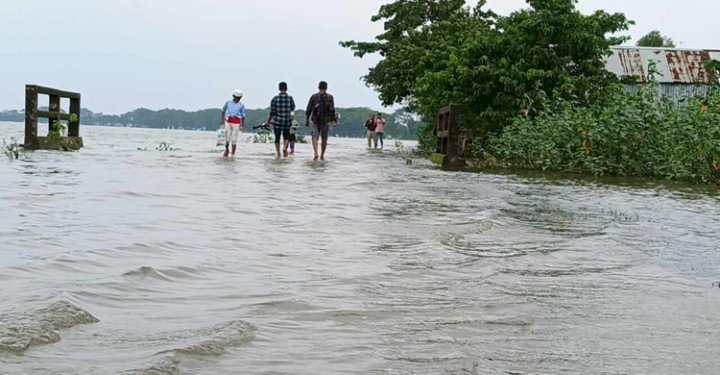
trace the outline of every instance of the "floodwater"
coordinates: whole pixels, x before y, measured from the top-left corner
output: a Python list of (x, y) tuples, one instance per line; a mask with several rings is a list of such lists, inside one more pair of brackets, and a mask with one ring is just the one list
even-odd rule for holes
[[(391, 142), (386, 152), (368, 152), (362, 140), (332, 139), (327, 163), (312, 162), (310, 145), (299, 145), (297, 156), (276, 162), (271, 145), (243, 142), (236, 159), (221, 158), (212, 132), (84, 127), (86, 147), (78, 153), (30, 152), (19, 160), (0, 159), (0, 374), (373, 374), (717, 374), (720, 370), (720, 288), (714, 284), (720, 280), (720, 195), (710, 187), (673, 187), (645, 181), (620, 184), (514, 175), (445, 173), (418, 159), (409, 165)], [(0, 124), (0, 138), (21, 133), (22, 124)], [(174, 151), (155, 151), (161, 141), (173, 142)]]

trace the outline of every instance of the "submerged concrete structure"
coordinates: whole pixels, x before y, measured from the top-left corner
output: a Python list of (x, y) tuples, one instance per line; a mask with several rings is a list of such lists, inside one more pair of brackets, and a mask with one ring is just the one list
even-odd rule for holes
[[(26, 85), (25, 126), (25, 139), (23, 147), (29, 150), (45, 149), (76, 150), (83, 147), (83, 139), (79, 136), (80, 116), (80, 94), (36, 85)], [(67, 121), (67, 137), (53, 136), (54, 122)], [(48, 136), (38, 136), (38, 122), (38, 118), (48, 118)], [(49, 96), (48, 111), (42, 111), (38, 109), (38, 101), (41, 94)], [(69, 112), (62, 112), (61, 107), (61, 98), (67, 98), (70, 102)]]
[(463, 124), (461, 112), (458, 106), (450, 105), (439, 110), (436, 115), (435, 124), (435, 133), (437, 141), (436, 153), (433, 157), (433, 161), (441, 165), (444, 170), (459, 170), (464, 169), (467, 165), (465, 158), (465, 150), (471, 141), (468, 136), (467, 129)]

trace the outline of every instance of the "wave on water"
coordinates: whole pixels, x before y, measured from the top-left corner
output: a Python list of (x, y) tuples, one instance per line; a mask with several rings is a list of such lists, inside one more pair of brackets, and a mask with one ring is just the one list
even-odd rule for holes
[(169, 281), (172, 279), (166, 275), (162, 272), (152, 267), (144, 266), (135, 270), (127, 272), (121, 276), (132, 277), (144, 279), (155, 279)]
[(22, 354), (31, 346), (55, 343), (61, 339), (60, 330), (71, 328), (78, 325), (95, 323), (100, 321), (88, 312), (66, 301), (57, 301), (45, 307), (20, 315), (0, 315), (0, 351), (8, 351)]
[(143, 266), (134, 270), (126, 272), (122, 276), (129, 279), (148, 280), (171, 281), (176, 281), (195, 278), (199, 272), (198, 269), (190, 267), (180, 267), (160, 269), (147, 266)]
[(123, 372), (122, 375), (178, 375), (181, 373), (180, 368), (180, 361), (176, 358), (172, 356), (167, 356), (157, 361), (153, 364), (143, 369), (134, 370)]
[(254, 339), (254, 333), (255, 328), (247, 322), (239, 320), (227, 322), (210, 327), (198, 330), (193, 332), (192, 336), (197, 336), (203, 338), (201, 342), (176, 349), (167, 350), (157, 354), (164, 356), (146, 368), (124, 372), (123, 375), (173, 375), (180, 374), (181, 359), (180, 355), (184, 355), (206, 357), (215, 357), (225, 354), (228, 348), (241, 346), (248, 343)]
[(208, 328), (197, 331), (197, 336), (207, 338), (202, 342), (179, 349), (171, 350), (173, 352), (190, 355), (209, 356), (216, 356), (224, 354), (227, 348), (240, 346), (252, 341), (254, 337), (252, 325), (244, 321), (238, 320), (227, 322)]

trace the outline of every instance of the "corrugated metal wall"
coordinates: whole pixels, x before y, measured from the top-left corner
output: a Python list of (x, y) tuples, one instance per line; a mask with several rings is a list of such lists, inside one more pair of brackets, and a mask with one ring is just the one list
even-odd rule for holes
[[(712, 50), (690, 50), (663, 48), (622, 47), (611, 47), (612, 54), (604, 61), (606, 68), (620, 77), (635, 77), (638, 83), (650, 82), (650, 66), (652, 61), (655, 65), (655, 74), (653, 78), (660, 83), (660, 92), (663, 97), (670, 97), (676, 104), (692, 96), (707, 96), (710, 91), (720, 91), (720, 82), (716, 73), (705, 69), (705, 62), (711, 60), (720, 60), (720, 51)], [(626, 90), (633, 92), (638, 90), (638, 85), (628, 84)]]
[(656, 63), (656, 74), (654, 79), (661, 83), (694, 84), (719, 84), (718, 78), (714, 72), (710, 72), (705, 69), (704, 63), (712, 59), (720, 60), (720, 51), (708, 50), (695, 50), (667, 49), (632, 47), (613, 47), (611, 50), (612, 54), (606, 58), (604, 62), (607, 69), (620, 77), (627, 76), (637, 77), (638, 82), (646, 82), (650, 80), (649, 73), (650, 62)]
[[(698, 96), (706, 96), (712, 92), (720, 92), (720, 86), (715, 85), (687, 84), (663, 83), (659, 85), (661, 97), (670, 97), (675, 103), (679, 103), (691, 97)], [(632, 92), (636, 92), (640, 89), (638, 85), (629, 84), (625, 86), (628, 91)]]

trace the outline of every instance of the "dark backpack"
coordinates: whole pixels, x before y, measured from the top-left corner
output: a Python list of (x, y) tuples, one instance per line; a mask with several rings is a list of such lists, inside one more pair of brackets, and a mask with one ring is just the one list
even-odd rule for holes
[(376, 123), (374, 119), (372, 118), (371, 118), (366, 121), (365, 126), (369, 131), (375, 131), (376, 127)]
[(329, 122), (334, 116), (326, 102), (326, 94), (318, 94), (317, 101), (313, 109), (313, 115), (312, 117), (315, 124), (325, 124)]

